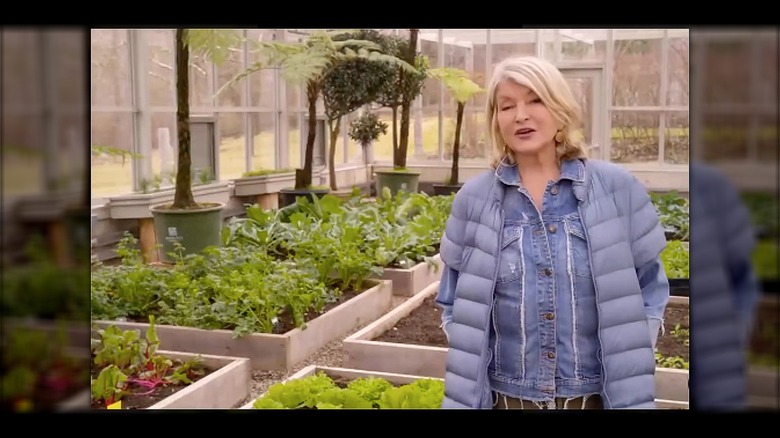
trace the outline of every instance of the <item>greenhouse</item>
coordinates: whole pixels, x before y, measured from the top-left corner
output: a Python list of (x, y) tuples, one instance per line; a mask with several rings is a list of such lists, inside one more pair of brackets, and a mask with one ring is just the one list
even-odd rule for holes
[[(90, 317), (93, 323), (91, 408), (99, 409), (216, 409), (441, 408), (450, 345), (436, 300), (445, 266), (439, 250), (455, 197), (463, 184), (490, 168), (485, 88), (495, 66), (509, 56), (530, 55), (548, 60), (562, 72), (583, 114), (583, 124), (574, 135), (586, 145), (589, 158), (617, 163), (636, 177), (650, 194), (668, 243), (659, 257), (669, 280), (671, 294), (655, 353), (655, 406), (666, 409), (688, 409), (689, 327), (689, 219), (689, 104), (689, 35), (686, 29), (364, 29), (345, 31), (312, 29), (95, 29), (91, 30), (92, 262)], [(568, 267), (570, 281), (589, 281), (579, 266)], [(580, 234), (567, 226), (565, 236), (570, 240)], [(537, 236), (557, 229), (543, 225)]]

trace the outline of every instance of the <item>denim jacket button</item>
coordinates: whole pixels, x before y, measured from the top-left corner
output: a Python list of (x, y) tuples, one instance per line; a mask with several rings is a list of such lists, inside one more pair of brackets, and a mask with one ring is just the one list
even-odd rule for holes
[(550, 190), (550, 193), (554, 195), (557, 195), (558, 193), (558, 188), (557, 186), (553, 186)]
[(554, 359), (556, 356), (555, 352), (551, 352), (553, 351), (547, 353), (547, 357), (550, 359)]
[(555, 233), (557, 230), (557, 226), (554, 224), (552, 224), (548, 227), (548, 231), (551, 233)]
[(549, 277), (550, 276), (552, 275), (552, 270), (549, 268), (545, 268), (543, 272), (544, 272), (545, 275)]
[(554, 314), (552, 312), (548, 312), (545, 316), (547, 320), (553, 320), (554, 318)]

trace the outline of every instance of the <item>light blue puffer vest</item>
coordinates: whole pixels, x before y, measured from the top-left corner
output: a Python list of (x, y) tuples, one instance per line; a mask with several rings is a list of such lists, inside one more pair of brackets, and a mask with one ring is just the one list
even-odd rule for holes
[[(587, 160), (584, 182), (574, 184), (574, 193), (579, 201), (583, 224), (586, 229), (597, 296), (603, 386), (602, 398), (606, 409), (635, 408), (654, 408), (655, 384), (654, 380), (655, 360), (644, 304), (635, 268), (655, 259), (665, 247), (666, 241), (655, 210), (645, 189), (630, 173), (618, 165), (601, 161)], [(487, 368), (489, 361), (488, 330), (504, 216), (502, 208), (505, 187), (496, 177), (492, 169), (466, 182), (456, 196), (440, 248), (442, 261), (461, 273), (456, 287), (452, 322), (448, 329), (451, 341), (446, 364), (444, 408), (492, 408), (492, 397), (487, 379)]]

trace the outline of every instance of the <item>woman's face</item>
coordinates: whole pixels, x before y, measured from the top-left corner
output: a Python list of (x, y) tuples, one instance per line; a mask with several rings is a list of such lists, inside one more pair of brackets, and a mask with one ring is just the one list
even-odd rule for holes
[(558, 130), (557, 123), (552, 114), (537, 95), (527, 87), (506, 79), (498, 85), (496, 92), (496, 107), (498, 124), (504, 141), (515, 154), (537, 154), (546, 148), (554, 148), (555, 144), (554, 138)]

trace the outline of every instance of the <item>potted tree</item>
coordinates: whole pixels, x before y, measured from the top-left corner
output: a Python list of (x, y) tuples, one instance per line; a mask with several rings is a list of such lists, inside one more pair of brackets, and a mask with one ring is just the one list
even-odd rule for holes
[(338, 41), (334, 38), (344, 34), (352, 34), (356, 30), (314, 31), (303, 42), (262, 41), (257, 43), (261, 59), (229, 81), (220, 91), (261, 69), (271, 67), (280, 68), (282, 77), (292, 85), (301, 85), (305, 86), (308, 109), (308, 126), (303, 169), (296, 169), (295, 187), (280, 190), (280, 208), (292, 204), (298, 196), (323, 195), (331, 191), (327, 188), (312, 188), (313, 159), (317, 121), (317, 105), (326, 75), (335, 64), (342, 60), (360, 58), (371, 60), (383, 60), (396, 64), (402, 70), (416, 72), (413, 66), (392, 56), (388, 56), (379, 52), (379, 46), (371, 41), (351, 39)]
[(446, 195), (457, 192), (461, 186), (459, 179), (459, 157), (461, 133), (462, 129), (465, 106), (470, 99), (475, 95), (485, 90), (470, 79), (466, 71), (458, 68), (445, 67), (430, 70), (428, 76), (441, 80), (450, 94), (457, 103), (455, 132), (452, 148), (452, 162), (449, 180), (447, 184), (434, 184), (434, 195)]
[[(410, 37), (408, 42), (398, 41), (395, 46), (398, 57), (415, 66), (414, 71), (395, 68), (390, 78), (386, 83), (383, 91), (376, 101), (393, 109), (393, 170), (375, 171), (377, 178), (377, 192), (380, 196), (384, 187), (388, 187), (393, 195), (401, 190), (408, 192), (418, 192), (419, 172), (410, 171), (406, 168), (410, 126), (411, 107), (412, 103), (422, 92), (427, 74), (428, 63), (426, 58), (417, 52), (417, 45), (419, 29), (410, 29)], [(401, 109), (400, 120), (400, 134), (396, 141), (395, 128), (397, 109), (399, 105)]]
[(191, 166), (191, 141), (189, 91), (189, 61), (191, 48), (209, 55), (216, 64), (221, 62), (230, 46), (241, 39), (236, 34), (228, 31), (199, 29), (176, 29), (175, 41), (176, 85), (178, 149), (178, 157), (176, 168), (174, 202), (150, 207), (154, 220), (157, 241), (161, 246), (160, 260), (166, 262), (173, 261), (169, 255), (181, 245), (186, 253), (196, 253), (210, 246), (217, 246), (221, 244), (222, 217), (223, 202), (196, 202), (192, 192), (193, 178)]
[[(328, 162), (330, 187), (333, 192), (338, 191), (335, 169), (335, 155), (340, 128), (341, 118), (359, 109), (376, 101), (379, 94), (386, 86), (387, 78), (386, 72), (388, 68), (395, 70), (402, 61), (392, 54), (385, 37), (377, 31), (369, 29), (362, 29), (353, 34), (346, 34), (333, 38), (337, 41), (345, 41), (351, 39), (361, 41), (370, 41), (377, 44), (378, 50), (369, 57), (348, 57), (336, 61), (324, 76), (322, 90), (325, 112), (330, 133)], [(351, 50), (361, 51), (360, 46), (345, 46), (344, 50), (346, 54)]]
[(350, 138), (360, 144), (362, 148), (364, 164), (366, 168), (366, 175), (370, 195), (371, 179), (369, 166), (368, 147), (371, 143), (375, 141), (382, 135), (387, 133), (388, 124), (382, 121), (374, 112), (365, 112), (361, 117), (351, 122), (348, 134)]

